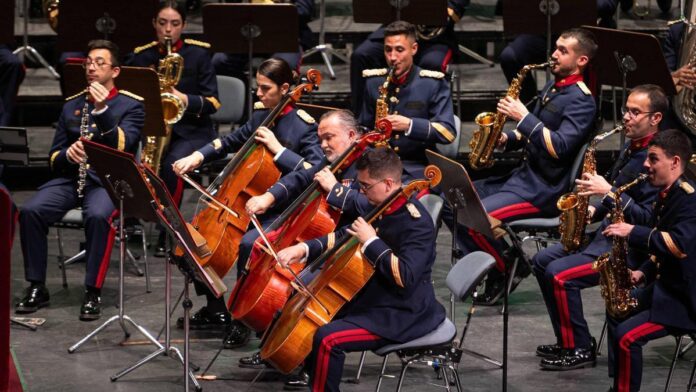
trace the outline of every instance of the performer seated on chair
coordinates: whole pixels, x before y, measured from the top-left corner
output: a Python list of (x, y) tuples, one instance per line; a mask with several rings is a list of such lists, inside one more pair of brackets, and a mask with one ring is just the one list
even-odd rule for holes
[(25, 295), (16, 306), (16, 313), (32, 313), (49, 303), (49, 292), (46, 287), (47, 249), (47, 234), (50, 225), (60, 220), (71, 209), (82, 206), (86, 236), (86, 274), (84, 282), (86, 287), (83, 304), (80, 310), (80, 320), (94, 320), (100, 318), (100, 293), (108, 267), (115, 231), (112, 221), (116, 215), (115, 207), (95, 172), (88, 168), (82, 199), (78, 197), (78, 164), (87, 158), (80, 137), (81, 124), (84, 120), (91, 140), (130, 153), (136, 152), (145, 117), (143, 98), (124, 90), (117, 90), (113, 82), (120, 72), (118, 49), (115, 44), (104, 40), (93, 40), (88, 45), (88, 57), (84, 63), (86, 80), (89, 84), (87, 90), (66, 99), (50, 151), (50, 167), (56, 177), (40, 187), (37, 193), (20, 208), (20, 236), (25, 268), (25, 278), (30, 284)]
[[(603, 222), (597, 231), (587, 236), (591, 239), (575, 253), (565, 251), (561, 243), (542, 250), (533, 257), (533, 270), (538, 282), (550, 316), (556, 340), (553, 344), (537, 346), (536, 354), (542, 357), (541, 368), (553, 370), (570, 370), (590, 365), (594, 366), (596, 362), (596, 346), (583, 315), (583, 309), (580, 290), (599, 284), (599, 273), (593, 270), (592, 265), (597, 258), (612, 249), (612, 240), (600, 234), (612, 222), (607, 215), (615, 205), (612, 193), (619, 187), (634, 180), (638, 175), (646, 171), (643, 165), (647, 156), (648, 144), (656, 134), (663, 115), (668, 109), (668, 101), (662, 89), (655, 85), (641, 85), (632, 89), (625, 106), (623, 121), (626, 128), (625, 135), (629, 140), (623, 148), (618, 160), (605, 178), (595, 173), (583, 173), (581, 179), (576, 180), (578, 194), (584, 197), (597, 196), (602, 197), (589, 205), (588, 214)], [(653, 201), (659, 190), (646, 182), (628, 189), (621, 197), (625, 220), (634, 224), (646, 224), (649, 220)], [(644, 255), (632, 253), (628, 260), (635, 263), (634, 269), (643, 261)]]
[(19, 87), (25, 76), (25, 67), (23, 63), (10, 49), (7, 44), (0, 44), (0, 126), (8, 126), (11, 122)]
[[(550, 70), (555, 77), (545, 85), (533, 110), (529, 111), (520, 100), (507, 96), (498, 102), (498, 111), (517, 123), (516, 130), (502, 132), (499, 144), (507, 151), (524, 147), (526, 156), (520, 166), (507, 175), (475, 181), (475, 185), (484, 207), (491, 216), (504, 222), (526, 218), (558, 216), (556, 202), (559, 196), (568, 191), (572, 164), (592, 130), (595, 112), (595, 103), (582, 78), (582, 72), (595, 54), (597, 46), (592, 33), (584, 29), (571, 29), (564, 32), (556, 42), (556, 49), (552, 56), (558, 63)], [(481, 234), (460, 225), (458, 235), (461, 249), (466, 253), (478, 250), (486, 251), (496, 258), (496, 268), (491, 269), (486, 281), (486, 290), (479, 300), (483, 304), (494, 304), (502, 296), (504, 284), (503, 274), (505, 266), (502, 253), (507, 247), (503, 240), (490, 241)], [(443, 213), (443, 219), (447, 224), (452, 225), (452, 213), (447, 207)], [(522, 277), (529, 273), (528, 265), (522, 263), (517, 270), (518, 276)]]
[[(425, 70), (414, 64), (414, 58), (420, 49), (416, 39), (416, 27), (406, 21), (399, 21), (390, 24), (384, 30), (384, 56), (389, 67), (393, 67), (393, 78), (389, 81), (385, 100), (388, 107), (388, 114), (385, 118), (393, 124), (393, 134), (389, 143), (402, 160), (406, 175), (412, 178), (423, 178), (423, 170), (427, 162), (425, 155), (425, 149), (434, 149), (436, 143), (450, 144), (456, 137), (451, 95), (448, 82), (444, 78), (444, 73), (437, 71)], [(376, 116), (382, 114), (376, 112), (376, 103), (380, 96), (380, 90), (388, 75), (388, 70), (384, 68), (362, 71), (366, 79), (363, 103), (363, 109), (358, 118), (360, 124), (369, 128), (374, 127)]]
[[(458, 43), (454, 30), (454, 26), (464, 14), (465, 7), (469, 5), (470, 0), (447, 0), (447, 23), (442, 30), (423, 31), (426, 34), (419, 34), (417, 43), (419, 48), (418, 53), (414, 53), (416, 62), (420, 68), (444, 73), (451, 62), (456, 59), (459, 52)], [(364, 91), (368, 88), (365, 84), (365, 70), (372, 68), (379, 68), (392, 65), (389, 59), (385, 62), (382, 56), (384, 40), (388, 36), (387, 29), (383, 26), (374, 32), (353, 51), (350, 60), (350, 73), (351, 101), (352, 108), (358, 116), (362, 115)], [(431, 37), (430, 32), (434, 33)]]
[[(274, 161), (282, 174), (308, 167), (321, 162), (322, 156), (317, 137), (315, 120), (306, 112), (289, 104), (276, 120), (273, 130), (259, 126), (273, 108), (279, 104), (283, 95), (287, 93), (296, 78), (286, 61), (271, 58), (265, 61), (260, 65), (256, 75), (258, 101), (252, 117), (245, 125), (222, 138), (218, 138), (189, 155), (176, 161), (173, 166), (175, 172), (183, 174), (195, 169), (203, 163), (223, 158), (228, 154), (236, 151), (256, 132), (255, 137), (256, 141), (265, 145), (274, 156)], [(201, 283), (194, 281), (197, 293), (207, 297), (207, 306), (203, 307), (192, 316), (190, 325), (192, 329), (227, 328), (231, 325), (230, 316), (223, 298), (217, 298)], [(258, 234), (254, 228), (244, 235), (240, 244), (237, 262), (238, 275), (243, 268)], [(264, 227), (272, 223), (283, 209), (276, 209), (258, 217)], [(244, 345), (250, 333), (241, 323), (235, 323), (232, 328), (240, 328), (244, 337), (239, 341), (239, 345)], [(183, 317), (176, 322), (179, 327), (183, 328)]]
[[(422, 336), (436, 329), (445, 318), (445, 309), (435, 300), (431, 271), (435, 258), (435, 243), (437, 232), (426, 209), (413, 197), (405, 204), (376, 222), (374, 227), (361, 218), (333, 233), (337, 242), (343, 235), (353, 235), (362, 243), (361, 250), (364, 256), (375, 268), (375, 274), (355, 298), (345, 306), (337, 318), (317, 330), (314, 336), (312, 350), (306, 362), (310, 375), (309, 385), (312, 391), (338, 391), (346, 352), (373, 350), (388, 344), (406, 342)], [(356, 166), (358, 172), (357, 179), (361, 190), (373, 206), (379, 205), (393, 192), (401, 187), (402, 168), (398, 156), (389, 148), (377, 148), (368, 151), (358, 159)], [(328, 246), (330, 235), (291, 246), (279, 252), (280, 262), (289, 264), (317, 258)], [(350, 339), (340, 338), (349, 335)]]
[[(157, 68), (160, 60), (166, 56), (165, 37), (171, 38), (173, 52), (183, 57), (184, 67), (180, 81), (170, 92), (180, 98), (185, 107), (183, 116), (171, 129), (171, 139), (164, 155), (161, 160), (159, 175), (165, 183), (175, 202), (180, 205), (183, 193), (183, 181), (172, 170), (172, 164), (177, 160), (190, 154), (213, 140), (216, 134), (210, 115), (216, 112), (220, 106), (217, 96), (217, 83), (214, 71), (210, 61), (209, 44), (191, 39), (181, 39), (182, 32), (186, 26), (186, 10), (182, 3), (171, 0), (160, 1), (153, 23), (158, 40), (136, 48), (126, 61), (126, 65)], [(165, 231), (160, 230), (155, 256), (164, 257)]]
[(652, 257), (638, 269), (631, 272), (631, 284), (641, 284), (645, 287), (631, 291), (638, 300), (637, 309), (625, 320), (616, 320), (608, 315), (609, 373), (614, 379), (613, 390), (619, 392), (640, 391), (642, 371), (642, 348), (648, 341), (669, 335), (677, 335), (696, 332), (696, 284), (693, 280), (696, 275), (696, 240), (696, 195), (693, 182), (684, 178), (683, 174), (691, 156), (691, 143), (683, 133), (675, 130), (665, 130), (657, 134), (649, 143), (647, 159), (645, 163), (651, 184), (661, 189), (649, 224), (633, 225), (629, 223), (617, 223), (609, 225), (602, 233), (607, 236), (616, 236), (626, 238), (630, 248), (650, 253)]

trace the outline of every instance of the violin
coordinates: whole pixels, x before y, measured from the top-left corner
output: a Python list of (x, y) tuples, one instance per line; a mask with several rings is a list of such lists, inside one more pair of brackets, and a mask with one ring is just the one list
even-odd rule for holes
[[(253, 134), (239, 150), (199, 200), (197, 212), (192, 221), (192, 225), (205, 239), (211, 254), (200, 260), (203, 266), (214, 270), (220, 277), (224, 277), (237, 260), (238, 246), (251, 220), (245, 212), (245, 204), (249, 198), (262, 194), (279, 179), (280, 173), (273, 160), (273, 154), (262, 144), (257, 143)], [(286, 106), (298, 102), (302, 95), (318, 89), (321, 82), (321, 73), (311, 68), (306, 75), (307, 80), (282, 97), (278, 105), (274, 107), (259, 126), (272, 127), (276, 120)], [(212, 197), (227, 208), (221, 208), (207, 201), (204, 197)], [(190, 179), (184, 174), (183, 178), (191, 184)]]
[[(291, 284), (302, 267), (298, 264), (288, 267), (281, 266), (270, 249), (283, 249), (296, 243), (325, 235), (334, 230), (338, 219), (326, 202), (326, 197), (315, 180), (273, 223), (267, 230), (266, 239), (260, 238), (256, 241), (247, 264), (248, 274), (238, 280), (230, 298), (230, 309), (234, 319), (243, 323), (257, 332), (265, 330), (270, 324), (275, 313), (282, 308), (292, 292)], [(387, 142), (391, 134), (391, 123), (385, 118), (378, 123), (378, 130), (366, 134), (356, 141), (328, 167), (335, 174), (344, 171), (357, 160), (369, 146)]]
[[(373, 276), (375, 269), (369, 261), (363, 259), (358, 239), (352, 236), (344, 235), (333, 248), (327, 250), (307, 267), (313, 270), (321, 269), (317, 277), (308, 284), (306, 289), (300, 289), (287, 301), (280, 314), (273, 322), (263, 339), (260, 355), (262, 359), (270, 363), (277, 369), (286, 374), (291, 372), (301, 364), (310, 353), (314, 334), (318, 328), (330, 322), (344, 305), (353, 299)], [(437, 167), (431, 165), (425, 168), (425, 179), (414, 181), (396, 191), (364, 217), (368, 224), (376, 221), (383, 215), (389, 213), (392, 206), (404, 203), (413, 195), (425, 189), (433, 187), (440, 183), (441, 173)]]

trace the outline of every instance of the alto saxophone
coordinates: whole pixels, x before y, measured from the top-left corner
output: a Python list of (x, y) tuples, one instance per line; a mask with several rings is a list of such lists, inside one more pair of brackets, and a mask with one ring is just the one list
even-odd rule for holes
[[(627, 239), (616, 236), (613, 239), (611, 252), (607, 252), (601, 256), (593, 263), (592, 268), (600, 273), (600, 288), (601, 294), (605, 301), (607, 312), (612, 316), (619, 319), (624, 318), (638, 305), (637, 300), (629, 295), (632, 287), (630, 271), (627, 264), (628, 246)], [(612, 214), (612, 223), (623, 223), (624, 219), (620, 196), (625, 191), (646, 179), (648, 175), (643, 173), (631, 182), (620, 187), (614, 194), (614, 206)]]
[[(85, 97), (85, 102), (81, 112), (80, 139), (91, 139), (92, 134), (89, 130), (89, 116), (88, 107), (89, 103), (87, 95), (87, 91)], [(81, 199), (84, 197), (84, 188), (86, 184), (87, 174), (87, 163), (85, 158), (79, 164), (78, 174), (77, 191), (78, 198)]]
[(391, 82), (393, 77), (395, 66), (390, 67), (386, 78), (382, 86), (379, 87), (379, 96), (376, 101), (375, 118), (375, 127), (377, 127), (377, 123), (382, 119), (389, 115), (389, 108), (388, 95), (389, 85)]
[[(590, 219), (588, 212), (589, 200), (589, 196), (581, 196), (576, 192), (570, 192), (561, 196), (557, 202), (557, 209), (561, 211), (559, 231), (561, 237), (560, 241), (565, 251), (570, 252), (576, 251), (582, 244), (586, 227)], [(600, 142), (616, 132), (621, 132), (624, 128), (624, 124), (620, 126), (596, 136), (590, 143), (585, 153), (582, 170), (581, 173), (596, 173), (596, 147)]]
[[(470, 144), (469, 162), (471, 167), (476, 170), (491, 167), (494, 163), (492, 156), (494, 150), (502, 133), (503, 127), (506, 120), (507, 116), (499, 112), (482, 112), (474, 119), (480, 129), (474, 131)], [(540, 64), (532, 64), (524, 66), (512, 81), (505, 95), (515, 99), (519, 98), (522, 83), (529, 71), (537, 69), (543, 69), (555, 64), (557, 62), (551, 57), (548, 62)]]

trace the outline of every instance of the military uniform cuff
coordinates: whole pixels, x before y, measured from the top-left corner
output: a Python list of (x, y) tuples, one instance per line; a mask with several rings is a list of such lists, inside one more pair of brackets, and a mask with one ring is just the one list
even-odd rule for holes
[(187, 94), (188, 104), (185, 109), (185, 112), (193, 113), (199, 115), (200, 115), (202, 110), (203, 104), (203, 100), (202, 96), (196, 95)]
[(305, 159), (293, 151), (288, 149), (285, 149), (275, 156), (274, 160), (277, 166), (278, 166), (282, 173), (288, 173), (295, 170), (302, 168), (302, 164)]
[(378, 264), (382, 258), (383, 258), (391, 252), (391, 250), (387, 244), (382, 240), (378, 237), (374, 237), (364, 244), (362, 248), (362, 252), (370, 263), (374, 266)]
[(543, 124), (535, 115), (530, 112), (526, 115), (520, 121), (517, 125), (517, 130), (521, 133), (529, 139), (531, 135), (535, 130), (539, 129), (539, 130), (543, 128)]
[(630, 247), (635, 247), (641, 249), (648, 249), (649, 245), (650, 237), (654, 229), (649, 227), (635, 225), (632, 230), (628, 237), (628, 242)]
[(339, 182), (337, 182), (330, 191), (327, 196), (326, 200), (329, 205), (339, 210), (343, 210), (348, 196), (353, 190), (347, 186), (343, 185)]
[(424, 141), (429, 139), (430, 133), (435, 132), (430, 126), (430, 121), (426, 119), (416, 118), (411, 118), (411, 125), (408, 131), (405, 135), (412, 139)]
[(267, 192), (268, 192), (273, 196), (275, 200), (275, 204), (279, 204), (283, 202), (289, 196), (287, 188), (281, 183), (277, 182), (269, 188)]
[(198, 150), (198, 152), (202, 154), (204, 158), (204, 162), (208, 161), (211, 157), (215, 156), (218, 152), (213, 146), (209, 143)]

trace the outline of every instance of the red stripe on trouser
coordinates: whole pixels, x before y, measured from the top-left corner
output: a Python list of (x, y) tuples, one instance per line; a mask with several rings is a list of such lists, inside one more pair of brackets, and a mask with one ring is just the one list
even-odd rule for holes
[(630, 376), (631, 370), (630, 345), (640, 338), (663, 329), (661, 325), (649, 322), (646, 322), (627, 332), (621, 339), (619, 343), (619, 358), (621, 362), (618, 368), (619, 374), (617, 375), (618, 385), (618, 392), (628, 392), (630, 389)]
[(314, 377), (314, 381), (312, 387), (312, 391), (323, 391), (328, 373), (328, 366), (330, 357), (329, 353), (333, 347), (339, 344), (357, 341), (371, 341), (380, 339), (381, 337), (361, 328), (348, 330), (331, 333), (322, 339), (316, 361)]
[(448, 50), (445, 55), (441, 64), (441, 69), (443, 73), (445, 73), (448, 65), (450, 62), (452, 58), (452, 49), (448, 49)]
[(181, 206), (181, 201), (183, 194), (183, 181), (182, 179), (177, 177), (177, 181), (175, 191), (173, 196), (173, 200), (177, 206)]
[(575, 348), (573, 329), (571, 324), (567, 297), (565, 287), (565, 283), (570, 280), (576, 279), (596, 273), (592, 268), (592, 263), (587, 263), (564, 271), (554, 276), (553, 282), (557, 308), (559, 315), (561, 337), (563, 344), (563, 348), (570, 349)]
[(494, 257), (496, 262), (496, 266), (499, 271), (503, 271), (505, 268), (502, 258), (495, 248), (493, 247), (483, 235), (477, 232), (472, 229), (469, 229), (469, 234), (474, 242), (480, 249)]
[(95, 288), (101, 288), (103, 285), (110, 261), (111, 254), (111, 250), (115, 239), (116, 229), (113, 225), (113, 221), (118, 214), (118, 210), (115, 210), (109, 218), (108, 222), (111, 227), (107, 236), (107, 241), (102, 260), (101, 261), (95, 284)]

